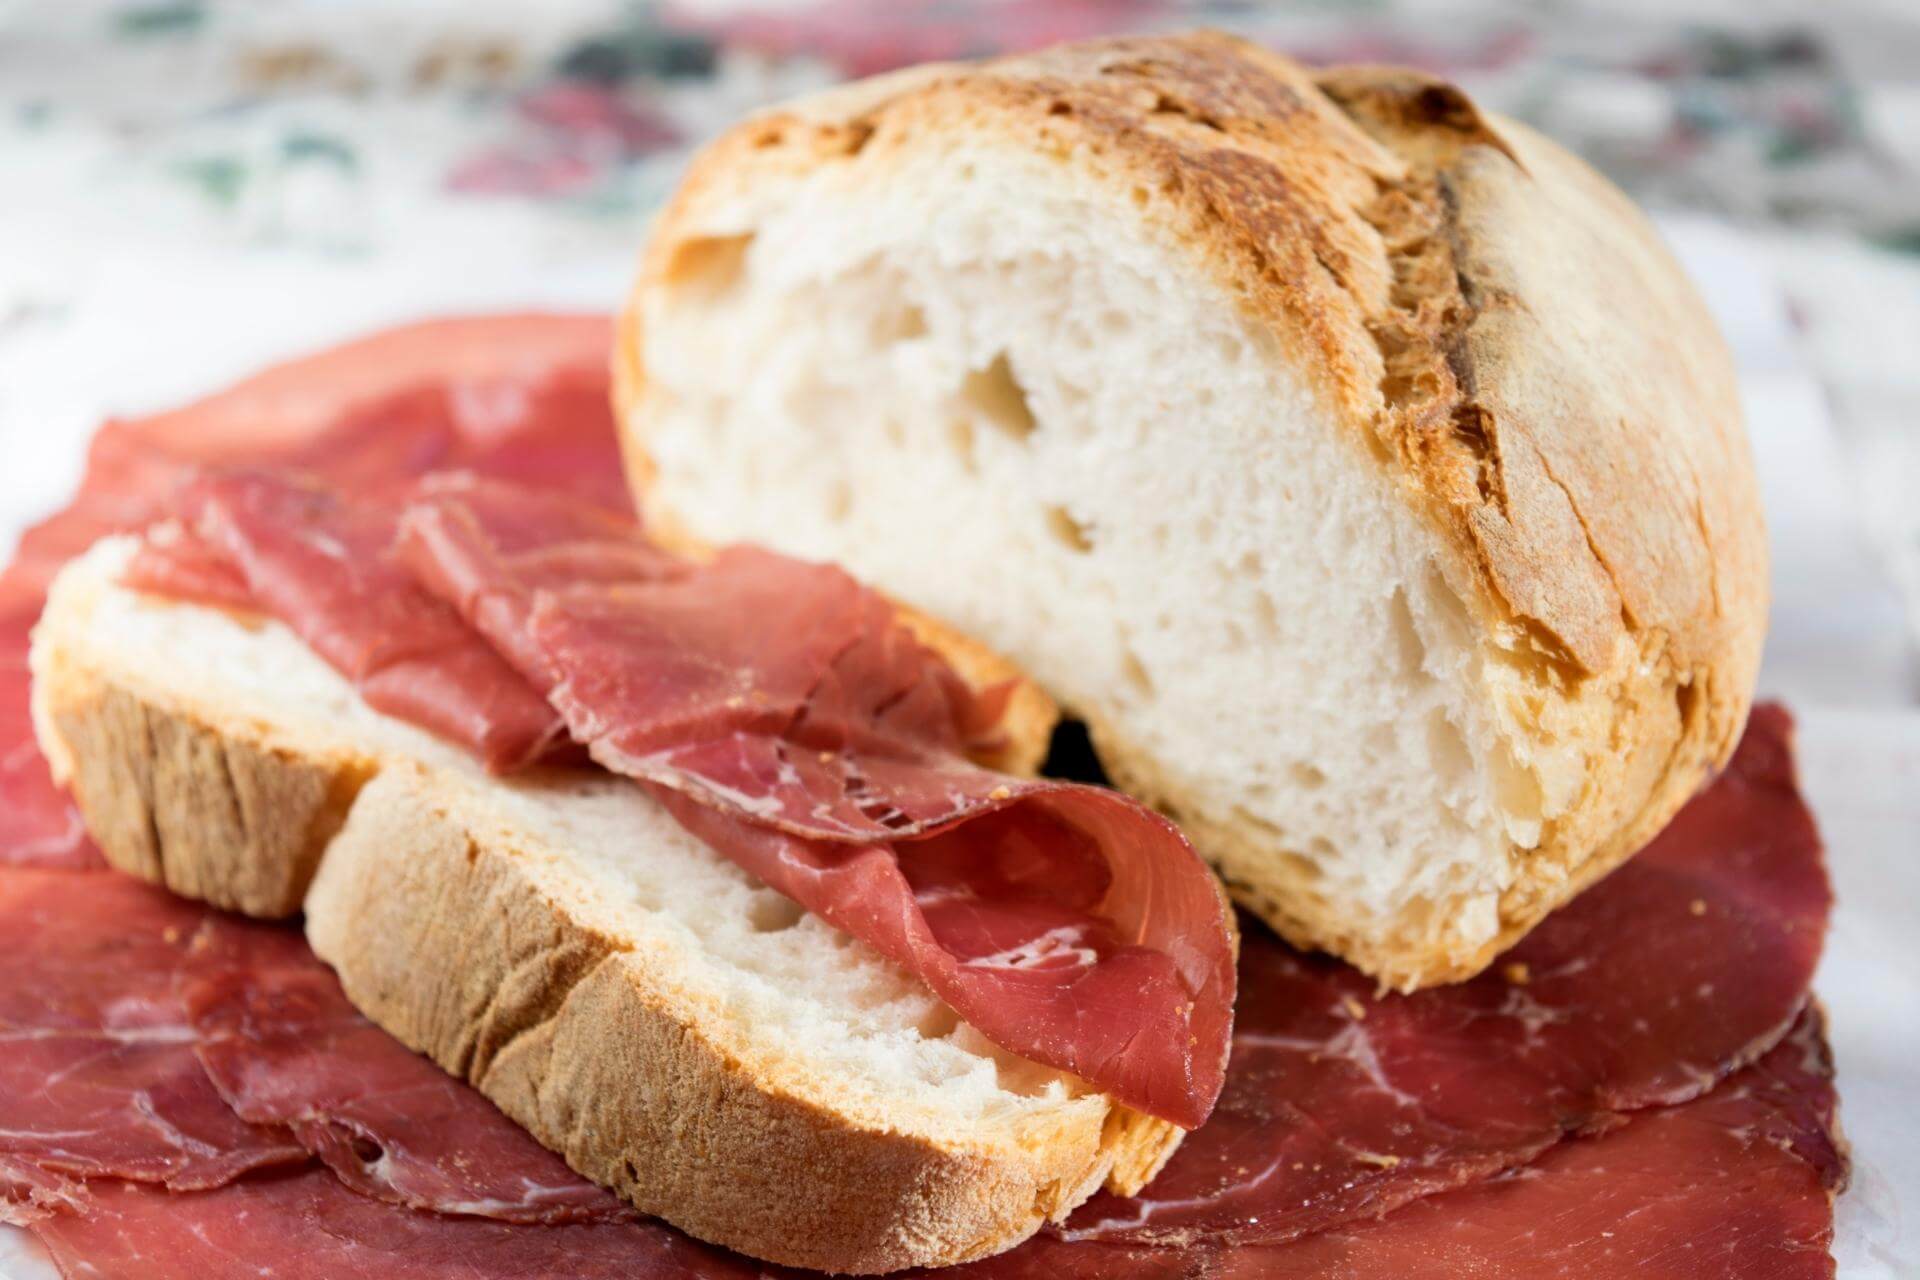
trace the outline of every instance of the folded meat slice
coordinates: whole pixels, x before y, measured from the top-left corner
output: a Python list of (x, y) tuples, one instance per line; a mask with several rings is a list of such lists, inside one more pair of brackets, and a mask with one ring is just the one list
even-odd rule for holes
[(180, 527), (150, 541), (128, 576), (137, 588), (265, 609), (355, 683), (371, 705), (461, 743), (499, 770), (547, 753), (560, 726), (602, 764), (648, 788), (690, 831), (770, 885), (908, 969), (991, 1041), (1022, 1057), (1073, 1073), (1127, 1105), (1192, 1129), (1207, 1117), (1222, 1085), (1235, 984), (1232, 921), (1214, 878), (1170, 822), (1119, 793), (1064, 782), (1015, 778), (975, 765), (968, 753), (991, 749), (1006, 689), (975, 692), (876, 595), (837, 570), (739, 547), (694, 564), (647, 543), (631, 517), (579, 495), (465, 474), (430, 477), (404, 507), (358, 462), (359, 492), (348, 498), (281, 470), (218, 470), (199, 477), (175, 501)]
[(152, 1182), (176, 1189), (217, 1188), (267, 1166), (300, 1166), (317, 1156), (342, 1183), (367, 1196), (418, 1209), (526, 1223), (629, 1220), (634, 1212), (612, 1194), (581, 1178), (478, 1094), (373, 1026), (349, 1005), (333, 975), (293, 930), (234, 919), (117, 875), (0, 868), (0, 932), (13, 943), (0, 957), (0, 1191), (27, 1205), (55, 1200), (73, 1181), (106, 1178)]
[[(637, 1216), (621, 1199), (578, 1175), (475, 1091), (373, 1025), (349, 1003), (334, 974), (292, 932), (211, 915), (202, 930), (208, 963), (183, 988), (183, 999), (198, 1034), (197, 1058), (232, 1112), (251, 1124), (285, 1128), (349, 1187), (365, 1195), (422, 1210), (523, 1223), (618, 1221)], [(274, 963), (262, 963), (262, 940), (284, 937), (298, 944)]]
[(966, 754), (991, 732), (1002, 691), (975, 693), (901, 622), (891, 604), (838, 570), (739, 546), (698, 564), (661, 556), (632, 524), (594, 516), (553, 495), (467, 477), (430, 478), (401, 521), (400, 554), (431, 593), (456, 607), (559, 711), (572, 737), (603, 765), (646, 786), (690, 831), (770, 885), (907, 968), (992, 1041), (1024, 1057), (1077, 1074), (1124, 1103), (1192, 1129), (1206, 1118), (1221, 1087), (1234, 987), (1234, 938), (1218, 885), (1176, 828), (1158, 815), (1113, 791), (1051, 780), (1014, 778), (973, 764)]
[(181, 487), (170, 508), (184, 527), (150, 539), (129, 569), (129, 581), (149, 591), (227, 607), (253, 607), (282, 619), (323, 659), (349, 678), (370, 706), (467, 746), (493, 770), (519, 768), (546, 753), (563, 734), (557, 713), (452, 609), (421, 594), (409, 573), (388, 555), (397, 522), (391, 503), (340, 500), (333, 492), (290, 480), (290, 472), (242, 470), (205, 475)]
[(1249, 930), (1243, 945), (1235, 1050), (1225, 1091), (1211, 1123), (1188, 1138), (1142, 1198), (1096, 1196), (1063, 1229), (1074, 1239), (1178, 1243), (1198, 1239), (1275, 1242), (1327, 1229), (1526, 1162), (1568, 1133), (1609, 1128), (1625, 1111), (1691, 1099), (1772, 1047), (1800, 1011), (1821, 947), (1831, 899), (1819, 838), (1797, 787), (1786, 711), (1758, 706), (1729, 768), (1632, 861), (1547, 919), (1490, 971), (1465, 984), (1377, 998), (1371, 981), (1338, 961), (1298, 953), (1263, 931)]
[[(0, 1157), (11, 1157), (55, 1178), (119, 1177), (185, 1188), (218, 1186), (262, 1165), (304, 1162), (308, 1153), (283, 1130), (255, 1127), (236, 1116), (209, 1082), (194, 1053), (199, 1037), (179, 993), (182, 974), (197, 963), (205, 911), (139, 885), (95, 872), (4, 868), (0, 881), (0, 1029)], [(297, 955), (301, 940), (275, 932), (275, 948)]]

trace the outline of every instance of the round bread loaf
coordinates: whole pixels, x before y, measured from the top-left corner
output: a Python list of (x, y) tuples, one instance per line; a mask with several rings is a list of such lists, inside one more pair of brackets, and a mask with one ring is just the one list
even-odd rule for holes
[(1313, 72), (1229, 37), (1205, 34), (1094, 42), (975, 65), (925, 67), (837, 89), (746, 121), (703, 153), (653, 234), (616, 348), (620, 408), (632, 477), (654, 522), (701, 540), (751, 539), (836, 562), (1006, 652), (1085, 722), (1112, 777), (1179, 819), (1243, 903), (1296, 943), (1330, 950), (1402, 989), (1465, 977), (1647, 841), (1734, 747), (1749, 706), (1765, 626), (1766, 540), (1730, 360), (1703, 306), (1639, 212), (1588, 167), (1523, 126), (1480, 112), (1453, 86), (1412, 71), (1356, 67)]

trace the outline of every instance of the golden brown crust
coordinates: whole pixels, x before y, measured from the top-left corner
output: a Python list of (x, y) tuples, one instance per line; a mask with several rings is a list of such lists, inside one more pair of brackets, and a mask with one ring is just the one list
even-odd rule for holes
[(478, 1087), (576, 1169), (697, 1236), (782, 1263), (862, 1273), (960, 1261), (1005, 1249), (1078, 1203), (1114, 1166), (1164, 1159), (1165, 1129), (1104, 1136), (1098, 1123), (1050, 1127), (986, 1149), (863, 1123), (766, 1078), (765, 1068), (711, 1039), (641, 952), (583, 926), (546, 894), (517, 851), (469, 827), (425, 785), (409, 786), (393, 774), (371, 787), (331, 850), (309, 901), (309, 933), (319, 954), (337, 966), (353, 1002), (396, 1036)]
[(280, 918), (296, 914), (324, 847), (341, 825), (364, 774), (353, 768), (302, 761), (224, 735), (106, 684), (67, 690), (53, 700), (54, 723), (72, 764), (70, 785), (89, 832), (113, 867), (185, 896), (256, 917)]
[(843, 163), (886, 165), (888, 154), (961, 133), (1043, 153), (1130, 197), (1142, 222), (1204, 270), (1279, 347), (1441, 538), (1444, 577), (1481, 628), (1495, 722), (1542, 790), (1539, 843), (1515, 848), (1496, 941), (1469, 950), (1384, 936), (1318, 896), (1307, 874), (1253, 831), (1212, 826), (1185, 812), (1155, 763), (1131, 753), (1118, 726), (1093, 726), (1108, 768), (1185, 819), (1243, 900), (1296, 942), (1332, 949), (1395, 985), (1416, 986), (1470, 975), (1557, 905), (1638, 849), (1733, 749), (1751, 699), (1766, 611), (1765, 537), (1728, 355), (1700, 301), (1631, 203), (1581, 163), (1519, 125), (1482, 115), (1458, 89), (1415, 71), (1343, 67), (1315, 75), (1278, 56), (1220, 34), (1094, 41), (971, 66), (933, 66), (828, 92), (743, 123), (698, 158), (653, 235), (616, 346), (616, 386), (631, 475), (640, 493), (652, 490), (637, 330), (643, 294), (709, 245), (753, 187)]

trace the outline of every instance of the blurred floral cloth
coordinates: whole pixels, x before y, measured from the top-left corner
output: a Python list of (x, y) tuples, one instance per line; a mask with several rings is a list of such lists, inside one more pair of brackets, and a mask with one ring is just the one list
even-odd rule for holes
[[(1499, 0), (1331, 0), (1285, 5), (1167, 0), (814, 0), (379, 4), (364, 0), (0, 1), (0, 378), (9, 336), (59, 319), (99, 285), (100, 245), (146, 245), (126, 269), (144, 271), (172, 244), (216, 242), (346, 264), (385, 254), (456, 269), (506, 245), (560, 274), (602, 272), (610, 303), (644, 217), (669, 190), (690, 148), (753, 107), (833, 80), (929, 59), (967, 57), (1109, 32), (1222, 26), (1315, 63), (1389, 60), (1452, 76), (1485, 103), (1529, 121), (1583, 154), (1649, 207), (1725, 218), (1745, 228), (1788, 297), (1798, 355), (1817, 376), (1837, 425), (1863, 521), (1920, 622), (1920, 176), (1920, 2), (1791, 5), (1738, 0), (1527, 5)], [(0, 388), (0, 429), (19, 429)]]

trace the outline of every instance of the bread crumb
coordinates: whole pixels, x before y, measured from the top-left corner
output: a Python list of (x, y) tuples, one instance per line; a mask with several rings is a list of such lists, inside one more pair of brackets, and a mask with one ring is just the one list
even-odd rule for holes
[(1708, 909), (1708, 905), (1704, 899), (1695, 898), (1690, 904), (1689, 910), (1692, 915), (1697, 917), (1706, 915)]
[(1357, 1021), (1364, 1020), (1366, 1016), (1365, 1006), (1358, 1000), (1352, 996), (1344, 996), (1343, 1003), (1346, 1011), (1350, 1017)]
[(1504, 966), (1503, 973), (1509, 983), (1516, 985), (1527, 985), (1530, 980), (1530, 967), (1524, 962), (1510, 962)]

